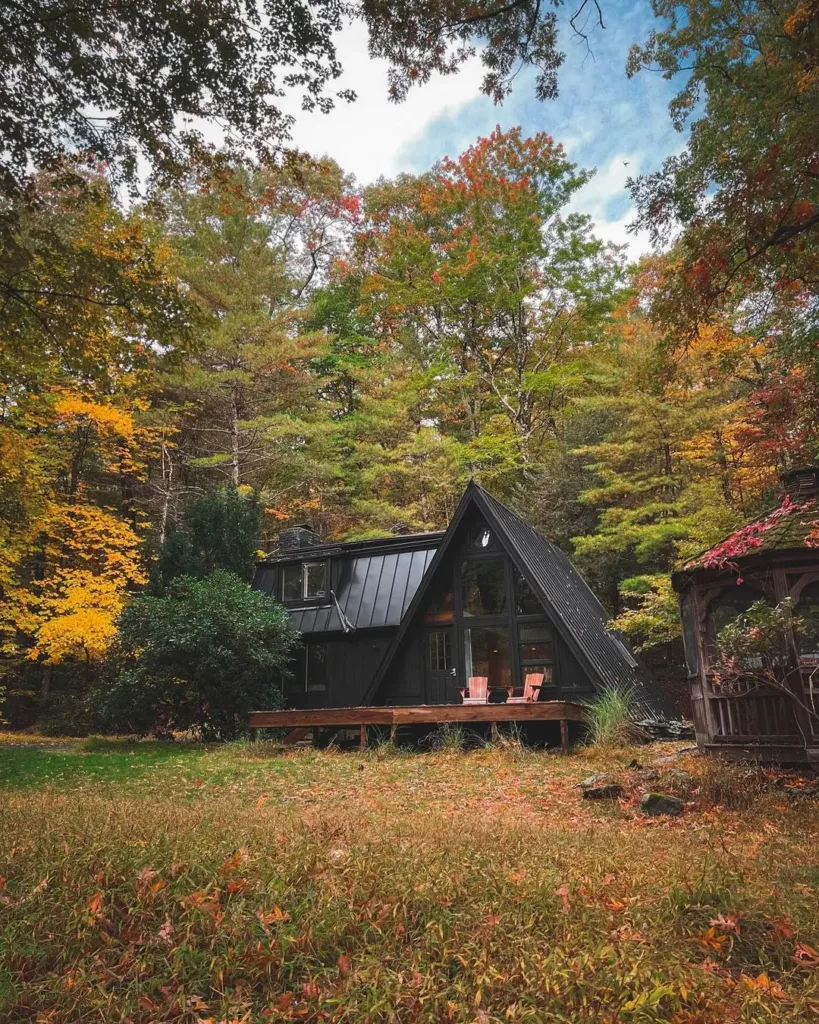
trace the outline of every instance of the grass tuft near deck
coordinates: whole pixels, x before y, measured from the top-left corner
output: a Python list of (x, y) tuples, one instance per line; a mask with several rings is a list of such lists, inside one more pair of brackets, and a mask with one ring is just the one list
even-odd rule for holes
[[(0, 745), (0, 1019), (11, 1022), (156, 1021), (456, 1021), (637, 1021), (717, 1022), (816, 1021), (819, 1007), (819, 802), (784, 790), (797, 779), (687, 754), (648, 773), (627, 764), (673, 752), (674, 745), (565, 757), (525, 751), (513, 743), (465, 753), (446, 750), (421, 754), (372, 749), (367, 754), (293, 751), (239, 744), (215, 749), (169, 744), (94, 742), (61, 748)], [(638, 797), (647, 788), (675, 792), (687, 802), (680, 819), (650, 819), (639, 814)], [(583, 801), (575, 783), (598, 772), (615, 772), (626, 789), (623, 801)]]

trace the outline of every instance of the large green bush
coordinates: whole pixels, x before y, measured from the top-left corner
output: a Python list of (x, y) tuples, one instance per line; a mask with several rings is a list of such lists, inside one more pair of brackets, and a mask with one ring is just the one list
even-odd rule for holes
[(191, 730), (204, 739), (233, 739), (245, 729), (249, 711), (280, 706), (279, 677), (285, 672), (298, 635), (291, 627), (286, 610), (231, 573), (220, 570), (202, 579), (182, 576), (174, 581), (167, 596), (139, 596), (123, 612), (107, 681), (98, 689), (95, 702), (106, 726), (114, 731), (144, 734)]

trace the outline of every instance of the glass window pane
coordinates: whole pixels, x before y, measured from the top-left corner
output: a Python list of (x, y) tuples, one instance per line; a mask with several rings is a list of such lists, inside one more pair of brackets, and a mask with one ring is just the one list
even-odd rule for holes
[(296, 601), (301, 599), (302, 595), (302, 569), (301, 565), (286, 565), (281, 568), (281, 595), (283, 601)]
[(543, 614), (544, 608), (518, 569), (516, 568), (514, 572), (515, 580), (515, 598), (517, 614)]
[(502, 558), (465, 560), (462, 565), (462, 596), (464, 616), (495, 615), (504, 614), (506, 607), (504, 562)]
[(803, 621), (803, 629), (797, 636), (797, 641), (801, 662), (809, 664), (819, 664), (819, 582), (808, 584), (801, 592), (798, 603), (795, 608), (794, 614)]
[(444, 593), (440, 594), (430, 603), (424, 615), (424, 621), (429, 623), (442, 622), (450, 622), (454, 620), (454, 591), (450, 589)]
[(553, 661), (553, 645), (549, 642), (520, 644), (520, 657), (522, 662), (535, 661)]
[(306, 647), (307, 655), (306, 692), (321, 692), (327, 689), (327, 647), (323, 644), (311, 644)]
[(508, 630), (504, 628), (474, 628), (464, 630), (465, 675), (467, 679), (474, 676), (488, 677), (490, 687), (504, 688), (511, 685), (511, 665)]
[(326, 563), (322, 562), (318, 563), (304, 563), (305, 581), (305, 596), (308, 598), (324, 597), (326, 593)]
[(536, 623), (524, 623), (519, 626), (519, 638), (520, 642), (552, 640), (552, 627), (551, 623), (545, 621)]
[(431, 671), (449, 671), (452, 666), (451, 635), (451, 630), (429, 632), (429, 663)]
[(526, 664), (521, 666), (521, 687), (524, 683), (525, 677), (530, 674), (542, 674), (544, 678), (542, 682), (543, 687), (547, 688), (554, 685), (554, 668), (552, 664)]

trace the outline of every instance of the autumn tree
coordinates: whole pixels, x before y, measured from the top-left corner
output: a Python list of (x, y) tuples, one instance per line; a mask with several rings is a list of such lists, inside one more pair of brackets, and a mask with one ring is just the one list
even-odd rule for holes
[[(39, 200), (35, 207), (21, 206), (17, 220), (17, 263), (5, 269), (22, 299), (4, 306), (4, 344), (0, 353), (0, 458), (3, 462), (2, 509), (2, 644), (7, 666), (19, 672), (26, 661), (42, 665), (42, 698), (46, 699), (53, 666), (76, 662), (88, 666), (105, 653), (128, 593), (145, 580), (140, 548), (143, 527), (135, 497), (145, 466), (146, 433), (138, 421), (146, 403), (151, 376), (162, 351), (170, 352), (187, 327), (186, 305), (168, 265), (169, 248), (153, 237), (140, 216), (118, 213), (105, 180), (93, 177), (68, 190), (51, 176), (42, 174), (37, 181)], [(55, 288), (46, 298), (27, 298), (30, 279), (45, 268)], [(78, 299), (79, 292), (95, 294), (96, 302)]]
[(167, 379), (155, 399), (155, 410), (169, 408), (176, 431), (151, 471), (162, 476), (161, 495), (164, 508), (173, 503), (173, 490), (221, 479), (236, 487), (270, 488), (273, 506), (281, 495), (303, 493), (311, 440), (322, 427), (313, 414), (318, 400), (310, 363), (322, 352), (325, 336), (299, 329), (303, 310), (312, 291), (323, 281), (328, 266), (342, 250), (357, 215), (358, 199), (348, 178), (333, 164), (296, 156), (283, 167), (236, 166), (197, 178), (157, 197), (157, 217), (176, 253), (176, 267), (198, 311), (198, 349)]
[(575, 387), (583, 380), (579, 364), (586, 349), (598, 340), (622, 271), (618, 251), (594, 238), (589, 218), (565, 208), (591, 175), (568, 161), (561, 147), (543, 132), (527, 140), (520, 129), (497, 130), (454, 160), (446, 159), (427, 174), (377, 185), (366, 192), (366, 230), (359, 235), (361, 258), (370, 275), (363, 286), (383, 334), (411, 354), (426, 380), (427, 419), (469, 447), (471, 468), (482, 468), (507, 489), (523, 467), (533, 464), (554, 436), (558, 417)]
[(775, 4), (726, 0), (690, 0), (682, 4), (653, 0), (654, 13), (664, 21), (643, 46), (634, 46), (629, 61), (630, 75), (648, 67), (670, 78), (683, 72), (686, 81), (669, 108), (675, 127), (691, 126), (684, 152), (667, 158), (660, 170), (629, 183), (638, 207), (638, 223), (652, 230), (655, 241), (666, 241), (679, 230), (675, 248), (676, 258), (655, 303), (656, 313), (691, 335), (700, 323), (734, 310), (742, 318), (744, 330), (777, 331), (783, 356), (815, 363), (814, 333), (819, 291), (819, 146), (816, 129), (819, 118), (819, 4), (814, 0), (788, 0)]
[(786, 445), (781, 424), (799, 422), (800, 393), (795, 389), (792, 403), (778, 409), (773, 397), (783, 387), (775, 346), (761, 344), (754, 336), (738, 332), (727, 322), (702, 329), (688, 345), (678, 345), (645, 311), (656, 280), (657, 261), (648, 261), (638, 282), (647, 287), (618, 309), (610, 324), (608, 343), (595, 349), (589, 390), (575, 402), (576, 415), (598, 418), (602, 428), (597, 439), (575, 448), (571, 453), (594, 478), (577, 497), (597, 513), (594, 529), (574, 538), (575, 558), (593, 578), (605, 568), (619, 595), (609, 602), (625, 614), (618, 623), (644, 644), (675, 636), (679, 621), (667, 573), (680, 562), (713, 543), (773, 502), (780, 472), (791, 462), (810, 457), (809, 431), (793, 431)]

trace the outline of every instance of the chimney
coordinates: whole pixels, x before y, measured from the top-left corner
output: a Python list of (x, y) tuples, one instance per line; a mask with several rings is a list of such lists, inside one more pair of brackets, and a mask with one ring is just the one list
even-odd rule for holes
[(280, 532), (279, 539), (279, 552), (289, 552), (313, 547), (319, 545), (321, 541), (319, 535), (306, 524), (300, 524)]
[(816, 498), (819, 493), (819, 466), (810, 466), (788, 470), (780, 476), (786, 494), (795, 502), (811, 500)]

